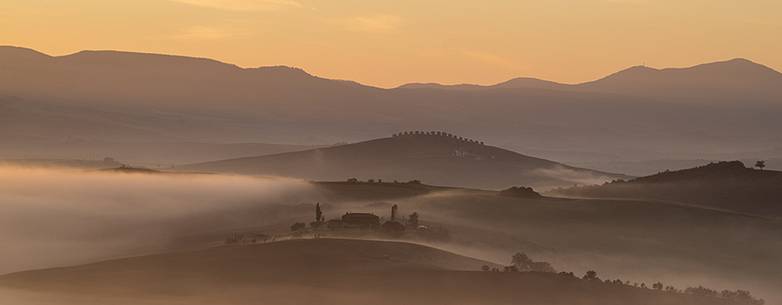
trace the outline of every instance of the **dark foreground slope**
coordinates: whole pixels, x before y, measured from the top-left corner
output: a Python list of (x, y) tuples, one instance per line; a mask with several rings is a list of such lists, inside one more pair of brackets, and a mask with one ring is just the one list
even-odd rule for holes
[(431, 248), (411, 244), (371, 241), (322, 239), (318, 240), (298, 240), (243, 247), (224, 247), (195, 252), (169, 254), (123, 259), (81, 266), (19, 273), (0, 277), (0, 288), (5, 290), (0, 299), (21, 305), (32, 304), (195, 304), (500, 304), (621, 304), (625, 305), (642, 304), (734, 304), (723, 299), (698, 297), (569, 278), (554, 274), (528, 273), (500, 273), (458, 270), (476, 270), (482, 262)]
[(774, 217), (782, 217), (782, 172), (776, 171), (747, 168), (741, 161), (715, 163), (684, 170), (663, 172), (658, 174), (626, 181), (620, 181), (598, 186), (589, 186), (558, 190), (558, 192), (566, 195), (586, 197), (619, 198), (638, 198), (674, 201), (736, 211), (758, 215)]
[(556, 162), (527, 156), (511, 151), (471, 141), (467, 141), (445, 135), (404, 135), (333, 147), (265, 156), (217, 161), (186, 166), (182, 169), (261, 175), (278, 175), (316, 180), (343, 180), (347, 178), (394, 180), (404, 181), (419, 180), (430, 184), (496, 189), (522, 184), (539, 187), (566, 186), (580, 183), (605, 181), (623, 176), (567, 166)]

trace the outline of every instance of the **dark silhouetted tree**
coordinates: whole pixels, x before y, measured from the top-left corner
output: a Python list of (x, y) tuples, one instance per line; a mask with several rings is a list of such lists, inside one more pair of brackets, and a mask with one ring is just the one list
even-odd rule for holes
[(528, 265), (533, 262), (532, 261), (526, 254), (520, 252), (513, 255), (511, 260), (511, 264), (517, 266), (524, 266)]
[(717, 291), (700, 286), (696, 287), (690, 287), (686, 288), (684, 292), (687, 294), (710, 297), (715, 297), (719, 295)]
[(565, 271), (559, 273), (559, 275), (563, 277), (575, 279), (577, 278), (573, 272), (563, 272)]
[(599, 280), (598, 276), (596, 271), (590, 270), (591, 271), (587, 271), (583, 277), (583, 279), (588, 280)]
[(733, 291), (727, 290), (723, 290), (720, 294), (721, 297), (734, 301), (740, 304), (751, 305), (762, 305), (766, 302), (761, 299), (757, 299), (753, 297), (749, 291), (745, 290), (739, 290)]
[(324, 222), (324, 217), (319, 203), (317, 203), (316, 206), (315, 217), (315, 221), (316, 223), (320, 223)]
[(760, 160), (755, 163), (755, 167), (760, 168), (758, 169), (763, 170), (766, 166), (766, 165), (764, 160)]
[(291, 231), (297, 232), (295, 231), (300, 231), (306, 228), (306, 224), (305, 223), (297, 222), (291, 226)]
[(408, 224), (409, 226), (414, 228), (418, 227), (419, 223), (419, 216), (417, 212), (413, 212), (415, 213), (410, 214), (408, 220)]
[(546, 262), (535, 262), (531, 259), (525, 254), (520, 252), (513, 255), (511, 261), (511, 265), (516, 266), (519, 271), (547, 272), (556, 272), (552, 266)]

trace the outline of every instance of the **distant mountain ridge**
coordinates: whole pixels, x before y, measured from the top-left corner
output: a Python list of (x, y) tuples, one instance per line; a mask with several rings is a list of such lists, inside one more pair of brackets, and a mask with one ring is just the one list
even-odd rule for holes
[[(112, 51), (85, 51), (63, 56), (50, 56), (33, 50), (13, 47), (0, 47), (0, 137), (11, 148), (29, 146), (29, 142), (56, 143), (71, 140), (120, 143), (255, 143), (322, 144), (376, 138), (404, 129), (443, 129), (470, 136), (480, 136), (491, 142), (519, 151), (560, 151), (605, 152), (637, 160), (648, 158), (699, 159), (704, 147), (740, 151), (768, 151), (782, 141), (782, 135), (773, 131), (782, 129), (781, 113), (782, 81), (777, 72), (745, 60), (735, 60), (680, 69), (632, 68), (591, 83), (569, 85), (527, 78), (519, 78), (491, 86), (460, 85), (461, 90), (452, 90), (447, 87), (423, 84), (384, 89), (349, 81), (320, 78), (297, 68), (283, 67), (244, 68), (204, 58)], [(62, 158), (57, 149), (50, 149), (50, 154), (36, 158)], [(12, 151), (6, 158), (24, 155), (24, 151)]]
[(201, 163), (180, 167), (179, 170), (187, 170), (262, 175), (276, 175), (316, 180), (343, 180), (354, 177), (364, 180), (368, 179), (405, 182), (415, 180), (437, 185), (498, 189), (521, 185), (546, 188), (583, 183), (606, 181), (626, 176), (578, 168), (543, 159), (532, 157), (441, 132), (415, 132), (398, 134), (391, 137), (338, 146), (295, 152)]
[[(686, 86), (690, 87), (694, 84), (700, 84), (711, 89), (729, 84), (748, 87), (757, 81), (766, 84), (779, 84), (782, 80), (782, 73), (768, 67), (743, 58), (737, 58), (729, 60), (709, 63), (682, 68), (668, 68), (658, 69), (645, 66), (634, 66), (595, 80), (576, 84), (568, 84), (528, 77), (519, 77), (492, 85), (463, 84), (453, 85), (444, 85), (437, 83), (407, 83), (396, 88), (476, 89), (493, 88), (518, 89), (541, 89), (633, 93), (647, 93), (648, 86), (664, 89), (658, 86)], [(109, 65), (114, 67), (131, 66), (135, 68), (149, 66), (156, 69), (167, 68), (180, 68), (195, 64), (231, 72), (240, 71), (250, 71), (262, 73), (271, 73), (278, 77), (285, 76), (289, 78), (327, 80), (312, 75), (300, 68), (285, 66), (271, 66), (252, 68), (243, 68), (211, 59), (205, 58), (148, 53), (100, 50), (87, 50), (61, 56), (51, 56), (31, 49), (8, 46), (0, 46), (0, 64), (8, 65), (13, 59), (35, 59), (68, 64)], [(372, 88), (376, 88), (351, 81), (337, 81)], [(5, 58), (12, 59), (4, 63)]]
[(730, 94), (729, 98), (750, 97), (760, 94), (782, 97), (782, 93), (778, 86), (782, 84), (782, 73), (746, 59), (737, 58), (725, 61), (704, 64), (683, 68), (671, 68), (657, 69), (646, 66), (634, 66), (593, 81), (575, 84), (567, 84), (533, 78), (522, 77), (487, 86), (471, 84), (445, 85), (434, 83), (415, 83), (402, 85), (398, 88), (460, 89), (465, 90), (490, 89), (540, 89), (585, 92), (598, 92), (650, 96), (662, 98), (672, 97), (685, 98), (714, 98), (723, 99), (727, 97), (698, 94), (698, 90), (710, 90)]

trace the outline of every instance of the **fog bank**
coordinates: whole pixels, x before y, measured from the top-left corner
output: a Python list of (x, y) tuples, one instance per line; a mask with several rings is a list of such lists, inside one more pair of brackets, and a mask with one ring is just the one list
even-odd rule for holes
[(277, 213), (267, 214), (263, 209), (290, 206), (302, 202), (311, 195), (311, 185), (305, 181), (275, 177), (260, 178), (240, 176), (195, 174), (131, 173), (44, 168), (22, 168), (0, 164), (0, 274), (21, 270), (82, 263), (119, 256), (141, 254), (163, 250), (175, 238), (275, 221)]

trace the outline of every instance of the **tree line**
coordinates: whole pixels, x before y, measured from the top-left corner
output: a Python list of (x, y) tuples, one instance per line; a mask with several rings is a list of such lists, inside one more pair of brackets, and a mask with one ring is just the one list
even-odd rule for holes
[(394, 137), (413, 136), (418, 135), (435, 136), (446, 137), (455, 139), (459, 141), (471, 143), (476, 144), (484, 145), (484, 142), (454, 135), (446, 132), (440, 131), (403, 131), (405, 132), (396, 133), (391, 136)]
[[(648, 286), (644, 283), (625, 281), (618, 279), (600, 279), (596, 271), (589, 269), (583, 276), (579, 277), (572, 272), (559, 272), (558, 275), (568, 279), (592, 281), (613, 285), (618, 285), (643, 289), (649, 289), (663, 292), (693, 295), (702, 297), (706, 297), (726, 299), (741, 305), (765, 305), (765, 300), (754, 297), (748, 290), (725, 290), (719, 291), (701, 286), (693, 287), (688, 287), (682, 290), (670, 285), (666, 285), (659, 281)], [(488, 272), (539, 272), (556, 273), (555, 269), (547, 262), (536, 262), (531, 259), (525, 254), (520, 252), (515, 254), (511, 257), (511, 265), (504, 266), (502, 270), (497, 267), (482, 266), (482, 270)]]

